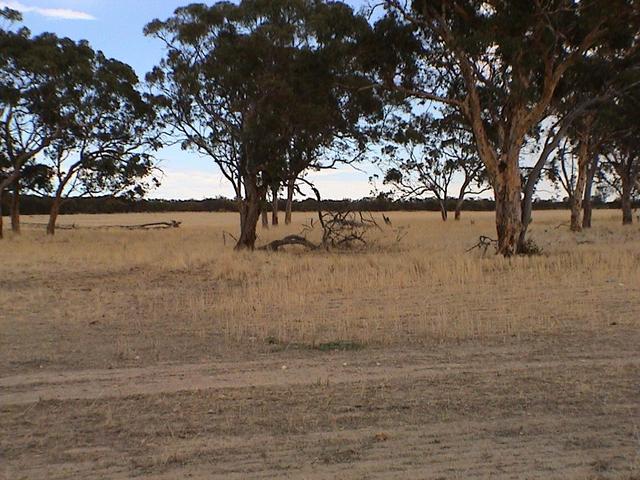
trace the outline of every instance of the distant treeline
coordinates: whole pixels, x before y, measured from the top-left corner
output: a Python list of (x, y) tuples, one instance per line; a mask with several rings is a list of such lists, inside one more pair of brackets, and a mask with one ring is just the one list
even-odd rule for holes
[[(235, 201), (224, 197), (199, 200), (130, 199), (121, 197), (104, 196), (87, 198), (70, 198), (61, 205), (61, 214), (149, 213), (158, 212), (236, 212), (237, 208)], [(357, 200), (322, 200), (322, 209), (339, 211), (349, 209), (367, 211), (440, 211), (440, 203), (434, 199), (395, 201), (383, 198), (364, 198)], [(21, 213), (28, 215), (44, 215), (49, 213), (53, 199), (49, 197), (24, 195), (21, 199)], [(465, 201), (464, 211), (494, 211), (495, 201), (484, 199), (470, 199)], [(540, 210), (563, 209), (570, 207), (568, 201), (539, 200), (534, 202), (534, 209)], [(317, 210), (317, 201), (312, 199), (293, 202), (293, 211), (309, 212)], [(594, 208), (620, 208), (620, 201), (606, 202), (594, 200)], [(5, 198), (3, 208), (7, 212), (9, 198)], [(284, 210), (285, 204), (283, 199), (280, 203), (280, 209)], [(450, 202), (453, 210), (455, 202)]]

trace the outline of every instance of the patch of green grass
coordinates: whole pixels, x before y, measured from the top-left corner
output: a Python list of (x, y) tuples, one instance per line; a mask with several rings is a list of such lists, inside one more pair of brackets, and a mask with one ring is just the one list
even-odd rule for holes
[(265, 338), (265, 343), (272, 346), (271, 352), (279, 352), (287, 350), (315, 350), (323, 352), (336, 351), (356, 351), (365, 348), (364, 344), (355, 341), (347, 340), (339, 340), (327, 342), (309, 344), (303, 343), (289, 342), (291, 343), (283, 342), (278, 338), (271, 336)]
[(339, 340), (335, 341), (320, 343), (312, 347), (313, 349), (323, 351), (355, 351), (363, 349), (364, 345), (358, 342), (345, 340)]

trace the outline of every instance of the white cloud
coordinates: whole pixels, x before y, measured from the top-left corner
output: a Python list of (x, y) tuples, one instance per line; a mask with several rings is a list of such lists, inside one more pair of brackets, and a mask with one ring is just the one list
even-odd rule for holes
[(232, 187), (221, 173), (213, 171), (208, 171), (194, 170), (184, 171), (164, 168), (164, 175), (161, 179), (161, 186), (148, 195), (149, 198), (182, 199), (201, 199), (222, 196), (232, 198), (234, 195)]
[(6, 7), (25, 13), (35, 13), (47, 17), (71, 20), (95, 20), (95, 17), (88, 13), (76, 10), (63, 8), (46, 8), (24, 5), (23, 3), (15, 1), (0, 1), (0, 8)]
[[(322, 198), (327, 199), (339, 200), (346, 199), (357, 199), (370, 196), (371, 194), (372, 186), (369, 182), (368, 175), (354, 170), (345, 169), (343, 170), (315, 172), (310, 172), (306, 178), (313, 183), (320, 191)], [(302, 186), (302, 190), (308, 195), (313, 196), (309, 189)], [(327, 172), (333, 172), (333, 174), (327, 174)]]
[[(198, 170), (182, 170), (175, 168), (163, 168), (165, 175), (163, 176), (161, 186), (148, 194), (148, 198), (183, 199), (201, 199), (222, 196), (233, 199), (234, 193), (233, 188), (222, 174), (213, 167), (210, 171)], [(335, 170), (333, 175), (328, 175), (324, 172), (312, 172), (308, 175), (307, 179), (313, 182), (319, 189), (323, 198), (340, 200), (346, 198), (357, 199), (370, 195), (371, 189), (367, 175), (347, 170)], [(303, 194), (312, 196), (312, 192), (303, 186)]]

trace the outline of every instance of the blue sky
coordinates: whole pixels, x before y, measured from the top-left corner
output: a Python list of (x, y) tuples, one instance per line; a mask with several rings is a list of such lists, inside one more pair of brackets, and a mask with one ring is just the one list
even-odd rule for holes
[[(86, 39), (97, 49), (102, 50), (107, 56), (116, 58), (133, 66), (141, 78), (159, 61), (163, 53), (160, 43), (144, 36), (142, 32), (144, 26), (155, 18), (165, 19), (171, 15), (176, 8), (192, 2), (192, 0), (0, 0), (0, 8), (5, 6), (22, 11), (25, 25), (35, 34), (48, 31), (77, 40)], [(232, 196), (232, 190), (211, 161), (194, 153), (182, 151), (178, 148), (169, 148), (160, 152), (161, 167), (165, 174), (160, 188), (150, 193), (149, 197), (174, 198), (206, 198), (220, 195)], [(346, 167), (336, 170), (309, 175), (310, 180), (316, 182), (324, 198), (357, 198), (368, 195), (372, 189), (368, 180), (369, 174)], [(357, 9), (363, 4), (363, 0), (354, 0), (350, 2)], [(212, 5), (215, 1), (199, 0)]]

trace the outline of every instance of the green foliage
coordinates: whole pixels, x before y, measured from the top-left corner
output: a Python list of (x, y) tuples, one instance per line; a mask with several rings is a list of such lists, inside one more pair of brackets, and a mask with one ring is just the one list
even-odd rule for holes
[[(77, 42), (48, 33), (33, 37), (26, 28), (15, 32), (1, 32), (0, 41), (0, 175), (6, 182), (20, 181), (25, 188), (41, 192), (50, 192), (72, 180), (75, 192), (81, 194), (95, 194), (107, 191), (141, 193), (140, 179), (151, 173), (153, 158), (149, 151), (159, 147), (157, 138), (151, 139), (155, 117), (153, 99), (144, 97), (137, 88), (138, 80), (132, 68), (116, 60), (108, 59), (100, 51), (94, 51), (86, 41)], [(143, 145), (150, 149), (143, 151), (138, 148)]]
[(616, 97), (609, 103), (599, 110), (596, 125), (596, 133), (599, 143), (599, 152), (602, 157), (602, 167), (599, 172), (599, 178), (605, 185), (602, 190), (608, 193), (617, 193), (621, 199), (629, 199), (640, 196), (640, 121), (638, 117), (638, 109), (640, 105), (640, 85), (635, 85), (635, 87)]
[(462, 181), (457, 197), (464, 198), (475, 185), (478, 194), (487, 189), (486, 171), (479, 157), (472, 136), (459, 117), (452, 109), (443, 109), (437, 113), (438, 118), (431, 118), (426, 115), (403, 115), (395, 117), (388, 123), (386, 131), (386, 144), (382, 151), (382, 158), (378, 159), (378, 163), (387, 168), (383, 182), (393, 189), (387, 195), (411, 199), (422, 198), (426, 195), (432, 195), (441, 202), (444, 208), (451, 193), (450, 187), (456, 174)]
[(364, 37), (370, 29), (368, 22), (342, 3), (305, 0), (285, 0), (271, 1), (245, 0), (236, 5), (225, 1), (209, 6), (194, 4), (179, 9), (166, 21), (155, 20), (146, 26), (145, 33), (164, 42), (167, 53), (160, 64), (146, 78), (161, 97), (163, 119), (184, 148), (197, 150), (213, 159), (234, 187), (238, 198), (243, 198), (247, 188), (256, 188), (262, 198), (267, 187), (307, 168), (318, 158), (318, 152), (333, 145), (337, 137), (354, 139), (355, 144), (361, 143), (360, 120), (380, 114), (382, 105), (370, 89), (365, 88), (369, 83), (358, 63), (360, 44), (358, 39)]
[(338, 341), (325, 342), (314, 345), (314, 349), (325, 352), (330, 351), (355, 351), (362, 350), (365, 346), (361, 343), (349, 340), (336, 340)]
[[(550, 113), (549, 106), (554, 98), (559, 102), (576, 95), (574, 87), (578, 78), (597, 85), (605, 76), (622, 75), (629, 65), (625, 54), (636, 40), (640, 13), (633, 0), (596, 0), (588, 2), (576, 2), (572, 0), (488, 2), (481, 0), (414, 0), (409, 9), (401, 2), (389, 0), (387, 16), (379, 22), (379, 29), (391, 32), (404, 26), (413, 28), (420, 45), (400, 43), (406, 50), (395, 55), (401, 59), (392, 74), (393, 87), (415, 98), (435, 100), (455, 107), (470, 124), (473, 118), (481, 120), (481, 126), (474, 127), (476, 140), (487, 140), (497, 155), (521, 146), (524, 136), (533, 133), (543, 118)], [(613, 52), (621, 59), (613, 70), (605, 68), (602, 60)], [(473, 104), (477, 93), (478, 110)], [(483, 161), (491, 163), (488, 157)]]
[(0, 19), (5, 19), (9, 21), (10, 22), (17, 22), (22, 21), (22, 15), (19, 11), (15, 10), (12, 9), (8, 7), (3, 7), (5, 8), (0, 8)]
[(75, 104), (76, 115), (70, 128), (46, 150), (46, 156), (56, 182), (56, 188), (60, 194), (65, 192), (65, 187), (69, 187), (65, 194), (92, 195), (107, 193), (135, 196), (142, 196), (149, 187), (159, 185), (156, 178), (146, 179), (153, 173), (155, 161), (153, 154), (161, 145), (155, 108), (156, 98), (142, 94), (138, 87), (138, 78), (131, 67), (119, 61), (107, 58), (100, 52), (96, 52), (90, 79), (85, 85)]
[(60, 138), (73, 127), (77, 111), (76, 105), (79, 95), (90, 76), (91, 66), (95, 59), (94, 53), (84, 41), (76, 43), (69, 39), (59, 38), (52, 34), (43, 34), (32, 38), (27, 28), (13, 32), (1, 31), (0, 36), (0, 174), (5, 180), (0, 183), (6, 183), (20, 176), (24, 168), (34, 162), (37, 156), (56, 139)]

